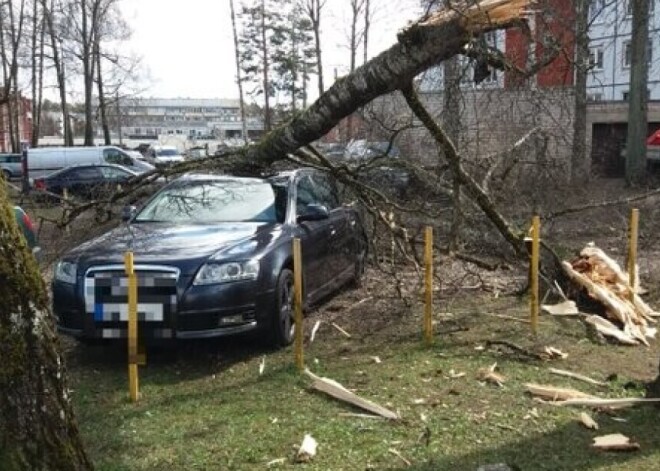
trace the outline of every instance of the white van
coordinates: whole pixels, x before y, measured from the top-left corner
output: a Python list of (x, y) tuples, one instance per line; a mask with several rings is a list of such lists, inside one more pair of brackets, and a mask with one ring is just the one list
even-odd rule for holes
[(137, 173), (142, 173), (153, 169), (154, 167), (148, 163), (131, 156), (121, 149), (113, 146), (96, 146), (92, 147), (48, 147), (28, 149), (27, 160), (27, 168), (29, 172), (29, 178), (41, 178), (63, 168), (73, 165), (110, 163), (120, 165)]
[(151, 145), (147, 151), (146, 156), (149, 161), (158, 167), (171, 165), (177, 163), (183, 162), (184, 158), (180, 151), (175, 146), (159, 145)]

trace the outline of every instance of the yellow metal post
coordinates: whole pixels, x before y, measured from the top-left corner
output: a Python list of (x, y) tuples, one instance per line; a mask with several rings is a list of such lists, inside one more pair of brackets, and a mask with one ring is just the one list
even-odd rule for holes
[(538, 333), (539, 301), (539, 263), (540, 241), (540, 218), (538, 215), (533, 217), (532, 226), (532, 242), (530, 276), (530, 288), (531, 294), (530, 298), (531, 322), (532, 330), (535, 335)]
[(138, 343), (137, 310), (137, 281), (134, 269), (133, 252), (126, 252), (124, 258), (125, 270), (128, 280), (128, 356), (129, 378), (129, 392), (131, 401), (136, 402), (139, 396), (138, 369)]
[(636, 287), (636, 275), (638, 235), (639, 215), (639, 209), (632, 209), (630, 217), (629, 240), (628, 265), (629, 283), (631, 289), (630, 298), (633, 299), (634, 294)]
[(301, 242), (299, 238), (294, 238), (293, 243), (294, 275), (294, 305), (295, 339), (294, 343), (295, 355), (295, 362), (298, 369), (302, 371), (304, 367), (303, 338), (303, 323), (302, 300), (302, 265)]
[(433, 313), (433, 229), (431, 226), (427, 226), (425, 232), (425, 249), (424, 253), (425, 269), (425, 298), (424, 321), (424, 337), (426, 345), (431, 345), (433, 342), (433, 327), (432, 323)]

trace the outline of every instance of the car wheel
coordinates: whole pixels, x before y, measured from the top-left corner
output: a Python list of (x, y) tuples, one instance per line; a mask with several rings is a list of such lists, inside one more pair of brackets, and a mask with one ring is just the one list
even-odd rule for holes
[(270, 331), (270, 336), (271, 344), (276, 347), (282, 347), (291, 344), (294, 338), (295, 325), (294, 316), (294, 279), (293, 272), (288, 269), (283, 269), (278, 278), (276, 297), (276, 302), (272, 314), (272, 323)]
[(2, 171), (3, 176), (6, 181), (9, 181), (12, 175), (11, 174), (8, 170), (4, 169)]

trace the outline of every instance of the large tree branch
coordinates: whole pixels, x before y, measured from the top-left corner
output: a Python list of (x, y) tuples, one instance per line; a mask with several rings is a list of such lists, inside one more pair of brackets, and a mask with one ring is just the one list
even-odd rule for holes
[(523, 19), (531, 0), (481, 0), (475, 4), (454, 10), (441, 10), (408, 28), (400, 34), (398, 43), (338, 81), (312, 105), (285, 125), (273, 131), (258, 144), (247, 149), (243, 162), (248, 165), (266, 166), (301, 147), (322, 137), (347, 116), (376, 98), (404, 87), (423, 71), (446, 59), (462, 52), (473, 36), (492, 30), (505, 28)]
[(436, 122), (421, 102), (411, 83), (402, 88), (402, 92), (409, 106), (413, 112), (429, 131), (439, 147), (444, 150), (444, 154), (454, 174), (459, 180), (479, 207), (496, 227), (501, 234), (519, 256), (525, 254), (523, 234), (516, 232), (498, 211), (489, 196), (467, 171), (463, 167), (460, 161), (460, 156), (455, 147), (444, 131)]

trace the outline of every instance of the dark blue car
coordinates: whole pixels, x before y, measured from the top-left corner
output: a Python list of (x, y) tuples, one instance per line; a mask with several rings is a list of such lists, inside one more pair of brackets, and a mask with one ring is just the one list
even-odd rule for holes
[(303, 297), (306, 305), (316, 302), (346, 283), (359, 280), (363, 272), (367, 247), (364, 230), (356, 211), (340, 203), (334, 181), (325, 173), (303, 169), (263, 179), (208, 175), (186, 175), (172, 182), (157, 193), (136, 213), (129, 215), (126, 224), (67, 253), (56, 266), (53, 284), (53, 303), (61, 331), (84, 339), (119, 338), (126, 336), (126, 281), (123, 265), (123, 254), (133, 250), (138, 281), (138, 316), (141, 331), (146, 338), (175, 338), (184, 339), (214, 337), (259, 330), (278, 346), (291, 343), (293, 330), (293, 278), (292, 239), (301, 238), (303, 258)]

